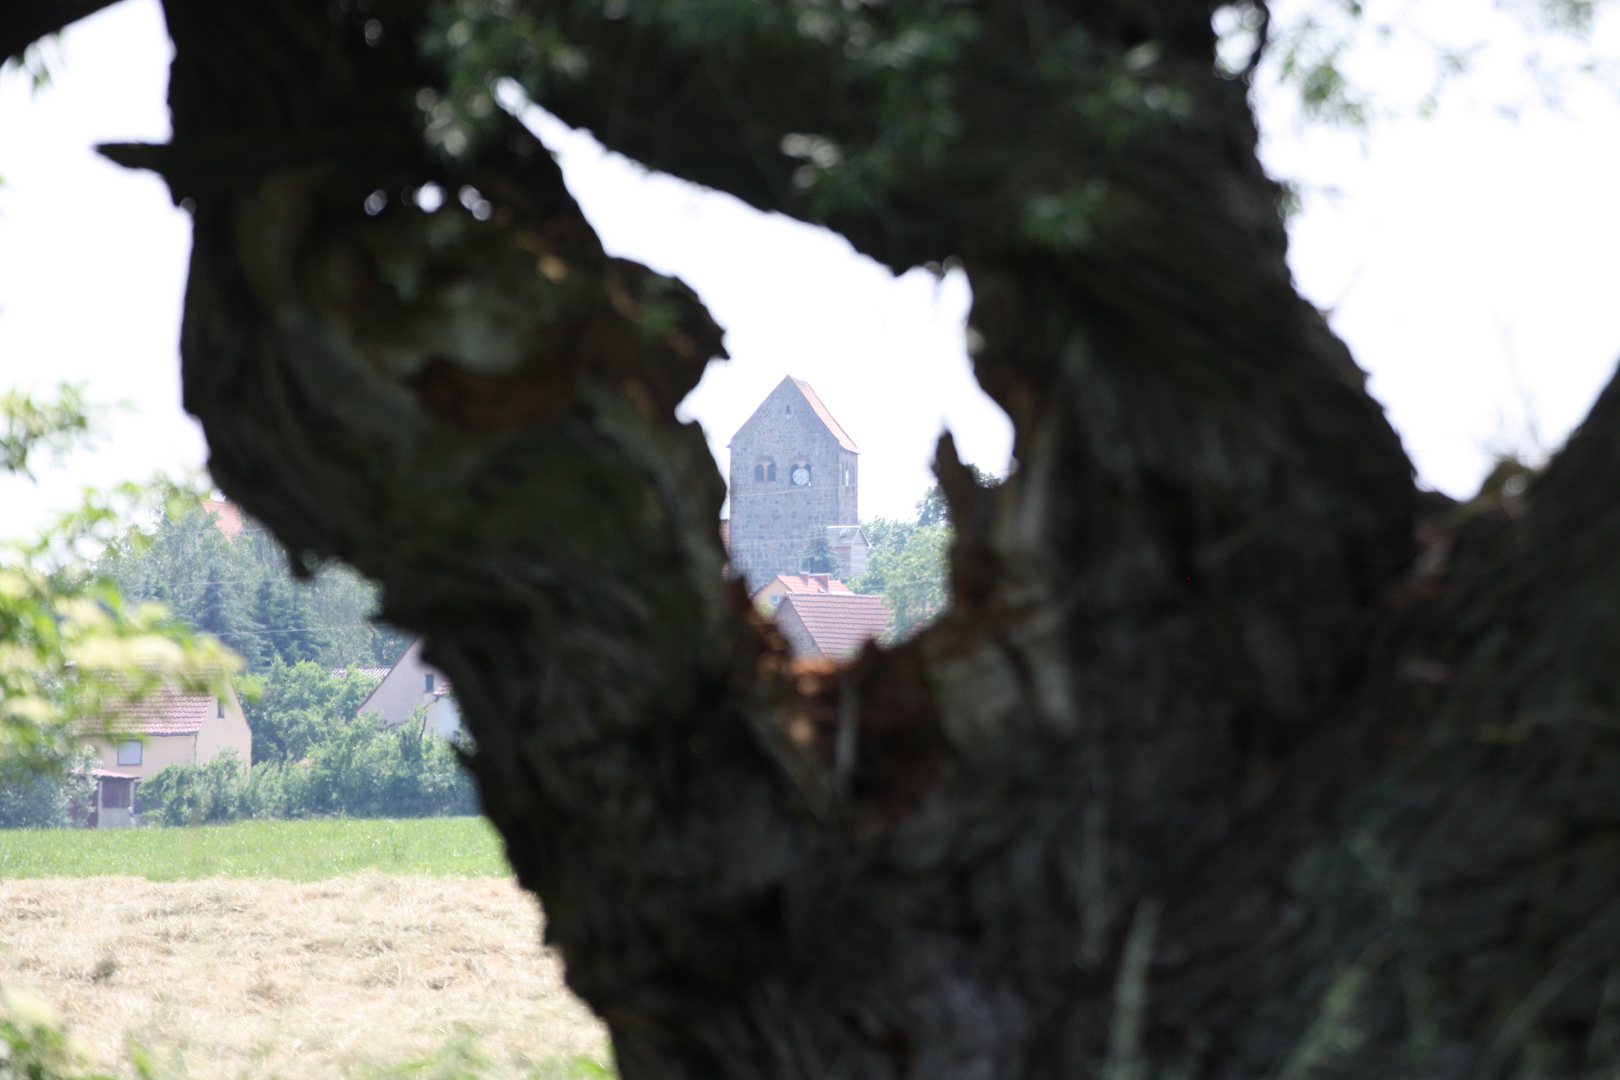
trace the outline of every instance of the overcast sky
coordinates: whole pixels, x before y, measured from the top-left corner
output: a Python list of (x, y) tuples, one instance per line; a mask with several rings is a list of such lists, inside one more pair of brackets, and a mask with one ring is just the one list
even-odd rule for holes
[[(1446, 98), (1436, 119), (1382, 120), (1366, 136), (1295, 124), (1284, 95), (1270, 95), (1262, 113), (1268, 166), (1312, 192), (1290, 228), (1296, 280), (1350, 344), (1427, 483), (1460, 498), (1471, 494), (1496, 450), (1554, 448), (1583, 415), (1620, 356), (1620, 257), (1620, 103), (1595, 82), (1572, 83), (1561, 111), (1531, 107), (1515, 123), (1499, 113), (1525, 96), (1519, 53), (1512, 50)], [(156, 0), (126, 0), (66, 33), (54, 85), (35, 96), (16, 71), (0, 80), (0, 384), (34, 388), (83, 380), (95, 400), (131, 406), (110, 416), (99, 452), (77, 455), (39, 490), (0, 480), (0, 536), (28, 532), (47, 503), (64, 504), (78, 486), (200, 468), (207, 455), (196, 427), (179, 408), (177, 340), (190, 226), (156, 178), (119, 169), (92, 153), (95, 141), (165, 140), (167, 45)], [(642, 170), (544, 117), (536, 129), (559, 154), (570, 186), (610, 250), (686, 280), (726, 329), (731, 362), (713, 365), (684, 408), (704, 424), (722, 467), (728, 438), (785, 373), (809, 380), (863, 451), (861, 516), (905, 516), (930, 481), (927, 464), (942, 426), (954, 431), (964, 456), (997, 473), (1008, 468), (1010, 425), (972, 381), (960, 333), (970, 294), (959, 274), (939, 282), (921, 270), (896, 279), (830, 234)], [(1485, 0), (1458, 0), (1445, 33), (1510, 40), (1517, 30)], [(1387, 51), (1351, 59), (1369, 80), (1403, 86), (1426, 62)], [(1614, 36), (1613, 18), (1599, 33), (1600, 49)]]

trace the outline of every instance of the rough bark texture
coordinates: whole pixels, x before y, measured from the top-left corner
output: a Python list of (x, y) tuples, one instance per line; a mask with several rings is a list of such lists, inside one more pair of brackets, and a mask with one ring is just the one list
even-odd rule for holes
[[(117, 160), (160, 169), (195, 212), (195, 247), (183, 340), (187, 405), (206, 425), (216, 479), (304, 559), (342, 557), (383, 583), (388, 618), (425, 632), (479, 742), (472, 766), (523, 883), (540, 894), (573, 986), (608, 1020), (626, 1078), (951, 1078), (1607, 1075), (1620, 1061), (1620, 753), (1616, 687), (1616, 391), (1531, 490), (1458, 510), (1418, 496), (1405, 456), (1344, 347), (1291, 287), (1274, 187), (1258, 166), (1243, 85), (1214, 74), (1208, 7), (1178, 0), (824, 7), (813, 3), (461, 4), (166, 0), (175, 47), (172, 146), (111, 148)], [(723, 575), (714, 522), (724, 492), (699, 432), (672, 412), (720, 346), (718, 330), (685, 287), (604, 254), (542, 146), (502, 113), (471, 123), (466, 147), (437, 142), (419, 104), (462, 99), (479, 64), (517, 74), (544, 105), (644, 163), (835, 228), (892, 268), (959, 257), (972, 277), (977, 373), (1016, 422), (1017, 475), (988, 493), (941, 443), (939, 472), (959, 528), (952, 611), (915, 640), (840, 668), (796, 665)], [(399, 191), (431, 181), (493, 211), (482, 221), (453, 201), (431, 216), (399, 202)], [(381, 214), (361, 209), (373, 190), (394, 196)]]

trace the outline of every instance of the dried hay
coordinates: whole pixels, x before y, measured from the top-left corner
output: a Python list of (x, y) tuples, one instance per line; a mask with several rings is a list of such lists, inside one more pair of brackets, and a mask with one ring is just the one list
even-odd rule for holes
[(198, 1078), (333, 1077), (427, 1057), (444, 1046), (472, 1038), (492, 1077), (520, 1075), (558, 1059), (606, 1054), (606, 1031), (563, 984), (560, 961), (541, 945), (538, 905), (509, 879), (394, 876), (371, 873), (311, 883), (228, 878), (158, 883), (130, 877), (0, 880), (0, 985), (26, 987), (58, 1006), (99, 1067), (128, 1074), (127, 1038)]

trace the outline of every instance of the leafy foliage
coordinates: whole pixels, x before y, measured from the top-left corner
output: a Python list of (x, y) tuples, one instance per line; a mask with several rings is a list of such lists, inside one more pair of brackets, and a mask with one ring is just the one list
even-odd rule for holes
[(308, 756), (317, 746), (338, 736), (377, 685), (377, 680), (353, 668), (339, 675), (315, 663), (307, 661), (288, 665), (277, 656), (255, 686), (257, 700), (247, 701), (244, 711), (254, 738), (254, 763), (298, 761)]
[(387, 666), (402, 653), (409, 639), (403, 632), (372, 622), (376, 607), (376, 588), (355, 573), (337, 565), (319, 567), (309, 581), (294, 580), (284, 551), (262, 526), (244, 517), (239, 535), (229, 538), (209, 511), (194, 500), (158, 520), (150, 532), (133, 530), (108, 552), (102, 568), (129, 596), (166, 603), (186, 625), (213, 634), (243, 656), (252, 670), (260, 672), (276, 661), (291, 665), (311, 661), (328, 666)]
[[(848, 584), (857, 593), (882, 593), (893, 615), (889, 633), (890, 641), (903, 640), (935, 619), (949, 601), (949, 552), (955, 536), (942, 488), (934, 484), (916, 504), (916, 520), (909, 522), (885, 518), (873, 519), (862, 526), (871, 545), (865, 573)], [(974, 478), (982, 487), (993, 487), (1001, 481), (992, 474), (968, 464)]]
[(80, 767), (55, 774), (43, 774), (9, 764), (0, 764), (0, 828), (56, 828), (79, 824), (88, 811), (94, 793), (95, 781), (88, 769)]
[(241, 778), (244, 764), (234, 752), (228, 750), (204, 763), (168, 766), (143, 782), (139, 790), (139, 799), (148, 817), (162, 824), (191, 825), (234, 820), (242, 816)]
[(949, 525), (921, 525), (889, 519), (877, 519), (864, 526), (871, 544), (866, 572), (848, 584), (857, 593), (882, 593), (893, 614), (889, 635), (891, 641), (902, 640), (929, 623), (949, 601), (948, 554), (955, 533)]
[(841, 563), (834, 551), (824, 531), (813, 537), (800, 556), (800, 569), (802, 573), (821, 574), (835, 574), (840, 572)]
[(59, 456), (87, 438), (90, 432), (91, 416), (81, 386), (65, 385), (60, 387), (54, 400), (40, 400), (16, 391), (0, 392), (0, 470), (31, 477), (30, 457), (44, 448)]
[(343, 721), (333, 721), (321, 740), (312, 743), (302, 759), (261, 762), (245, 774), (238, 759), (224, 755), (204, 764), (170, 765), (141, 785), (140, 800), (148, 820), (165, 825), (196, 825), (250, 817), (279, 818), (337, 816), (402, 818), (479, 813), (476, 795), (452, 745), (424, 730), (418, 716), (394, 729), (382, 725), (373, 713)]
[(61, 1018), (48, 1004), (30, 994), (10, 988), (0, 991), (0, 1080), (106, 1080), (87, 1067), (85, 1054), (72, 1038)]
[[(1591, 0), (1518, 0), (1496, 4), (1488, 15), (1476, 9), (1473, 19), (1457, 20), (1455, 11), (1405, 0), (1313, 0), (1309, 2), (1264, 4), (1242, 0), (1216, 8), (1213, 24), (1221, 40), (1221, 68), (1233, 77), (1241, 73), (1230, 57), (1265, 44), (1265, 57), (1259, 68), (1259, 83), (1296, 101), (1299, 115), (1307, 121), (1363, 129), (1382, 118), (1433, 115), (1446, 91), (1476, 69), (1489, 68), (1494, 74), (1490, 92), (1495, 108), (1511, 114), (1536, 101), (1556, 109), (1574, 81), (1595, 78), (1612, 86), (1616, 65), (1597, 58), (1590, 47), (1597, 5)], [(1497, 24), (1498, 33), (1481, 37), (1477, 29), (1483, 17)]]
[[(62, 776), (82, 734), (113, 717), (130, 702), (164, 685), (218, 692), (240, 661), (215, 640), (195, 635), (158, 603), (131, 603), (88, 555), (117, 538), (130, 516), (185, 496), (179, 487), (163, 481), (145, 488), (127, 484), (109, 493), (88, 493), (79, 509), (65, 515), (32, 542), (13, 542), (0, 551), (0, 764), (12, 784), (27, 776)], [(53, 401), (14, 394), (0, 395), (0, 430), (4, 430), (4, 469), (26, 471), (32, 455), (41, 448), (64, 450), (90, 428), (81, 393), (64, 388)]]

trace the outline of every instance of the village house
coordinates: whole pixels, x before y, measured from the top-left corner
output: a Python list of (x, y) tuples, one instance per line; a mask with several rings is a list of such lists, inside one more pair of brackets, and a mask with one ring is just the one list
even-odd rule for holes
[(883, 597), (845, 592), (788, 592), (783, 594), (776, 610), (775, 622), (795, 657), (825, 657), (836, 660), (845, 660), (854, 656), (866, 642), (884, 633), (891, 623), (892, 615)]
[(108, 734), (87, 737), (83, 742), (97, 754), (93, 772), (97, 782), (89, 822), (90, 827), (126, 827), (137, 823), (139, 784), (168, 765), (205, 763), (228, 751), (234, 753), (244, 769), (251, 764), (252, 735), (235, 692), (228, 689), (225, 695), (163, 689), (123, 706), (107, 727)]
[(781, 602), (783, 596), (789, 593), (834, 593), (851, 594), (848, 586), (826, 574), (801, 573), (795, 574), (778, 574), (751, 595), (754, 603), (765, 614), (774, 614)]
[(462, 730), (458, 707), (447, 678), (422, 658), (423, 638), (413, 641), (397, 663), (383, 675), (378, 685), (358, 710), (358, 714), (377, 713), (388, 727), (397, 727), (409, 720), (418, 708), (422, 708), (424, 730), (449, 738)]

